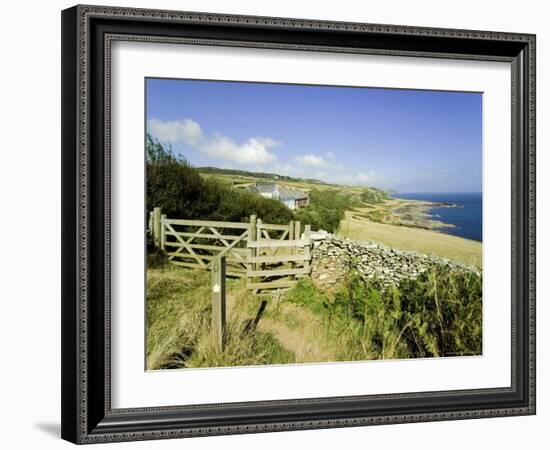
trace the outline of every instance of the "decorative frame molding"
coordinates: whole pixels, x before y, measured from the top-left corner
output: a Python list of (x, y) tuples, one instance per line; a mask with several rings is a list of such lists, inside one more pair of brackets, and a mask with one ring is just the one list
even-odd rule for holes
[[(90, 443), (291, 430), (535, 414), (535, 207), (535, 35), (523, 34), (249, 16), (91, 6), (75, 6), (62, 13), (62, 108), (63, 237), (62, 256), (62, 437), (76, 443)], [(449, 391), (221, 404), (112, 410), (110, 399), (110, 84), (111, 43), (117, 40), (259, 48), (440, 58), (509, 61), (512, 67), (512, 384), (509, 388)], [(229, 420), (226, 416), (229, 410), (235, 414)]]

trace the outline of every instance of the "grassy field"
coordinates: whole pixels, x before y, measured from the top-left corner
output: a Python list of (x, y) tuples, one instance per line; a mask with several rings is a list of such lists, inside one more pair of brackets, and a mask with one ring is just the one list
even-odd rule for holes
[(217, 351), (211, 330), (210, 279), (208, 271), (198, 271), (166, 265), (148, 269), (147, 276), (147, 368), (151, 370), (181, 368), (217, 367), (382, 359), (464, 355), (481, 353), (481, 277), (448, 273), (426, 273), (416, 281), (406, 284), (398, 290), (381, 291), (377, 284), (367, 285), (353, 275), (332, 293), (321, 291), (308, 279), (303, 279), (296, 287), (274, 298), (261, 299), (246, 290), (243, 281), (228, 280), (227, 290), (228, 314), (226, 347), (223, 352)]
[[(320, 290), (311, 279), (302, 279), (290, 290), (278, 293), (272, 298), (259, 297), (246, 289), (245, 280), (227, 280), (227, 321), (224, 351), (217, 350), (211, 327), (211, 284), (209, 271), (185, 269), (168, 264), (162, 251), (148, 255), (146, 333), (147, 337), (146, 364), (148, 369), (192, 368), (448, 356), (481, 354), (481, 276), (473, 272), (435, 266), (414, 280), (402, 280), (398, 286), (384, 286), (381, 280), (365, 280), (351, 268), (340, 283), (329, 291)], [(292, 220), (357, 240), (373, 240), (395, 248), (431, 253), (477, 266), (481, 266), (481, 244), (430, 230), (442, 226), (425, 214), (431, 205), (389, 198), (386, 192), (373, 188), (332, 185), (316, 180), (307, 180), (262, 173), (191, 167), (183, 157), (179, 158), (149, 137), (147, 193), (148, 209), (159, 206), (169, 217), (238, 222), (248, 221), (250, 214), (255, 214), (265, 222), (286, 224)], [(259, 180), (274, 182), (308, 191), (310, 203), (307, 207), (293, 211), (277, 200), (264, 198), (246, 190), (246, 186)]]
[[(314, 230), (321, 226), (332, 231), (328, 225), (330, 223), (339, 236), (357, 240), (370, 240), (382, 243), (390, 247), (435, 255), (482, 268), (482, 243), (440, 232), (437, 230), (450, 226), (425, 215), (431, 206), (430, 202), (389, 198), (379, 203), (363, 203), (346, 211), (342, 221), (337, 217), (318, 217), (323, 211), (312, 206), (298, 212), (298, 216), (305, 222), (313, 223)], [(208, 173), (201, 176), (215, 178), (228, 185), (244, 187), (257, 181), (279, 182), (285, 185), (309, 191), (319, 191), (328, 194), (329, 191), (355, 196), (359, 198), (364, 188), (334, 185), (304, 180), (286, 180), (278, 181), (278, 179), (218, 173)], [(331, 211), (335, 210), (335, 205), (329, 205)]]
[(245, 188), (257, 182), (264, 183), (278, 183), (290, 187), (307, 191), (314, 189), (320, 190), (339, 189), (357, 193), (361, 192), (362, 188), (342, 186), (326, 183), (296, 179), (288, 180), (283, 180), (276, 178), (265, 176), (240, 175), (217, 173), (208, 173), (200, 172), (202, 177), (207, 178), (214, 178), (227, 185), (237, 188)]
[(240, 366), (264, 364), (278, 364), (295, 362), (293, 353), (285, 350), (271, 334), (252, 329), (248, 331), (261, 302), (247, 291), (242, 283), (230, 279), (228, 285), (228, 300), (227, 344), (224, 352), (218, 352), (211, 331), (211, 320), (210, 273), (205, 271), (193, 271), (170, 265), (147, 269), (147, 352), (146, 359), (147, 369)]
[(345, 219), (341, 221), (338, 235), (356, 240), (370, 240), (383, 243), (388, 246), (404, 250), (413, 250), (428, 254), (434, 254), (441, 257), (459, 261), (469, 265), (474, 265), (482, 268), (482, 243), (458, 237), (431, 230), (422, 229), (372, 221), (351, 211), (347, 211)]

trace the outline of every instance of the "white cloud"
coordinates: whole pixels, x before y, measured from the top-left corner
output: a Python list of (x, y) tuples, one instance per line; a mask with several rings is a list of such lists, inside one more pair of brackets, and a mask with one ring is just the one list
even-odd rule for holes
[(210, 136), (204, 134), (199, 124), (191, 119), (185, 119), (181, 121), (164, 121), (152, 118), (148, 123), (148, 132), (154, 137), (163, 142), (174, 144), (181, 142), (197, 149), (210, 157), (238, 163), (242, 165), (264, 165), (275, 161), (278, 157), (269, 150), (280, 145), (281, 143), (269, 137), (252, 137), (240, 144), (225, 136), (218, 134)]
[(182, 143), (197, 150), (208, 157), (216, 160), (216, 165), (220, 167), (234, 168), (239, 166), (252, 170), (277, 173), (290, 176), (319, 179), (329, 182), (347, 185), (387, 187), (388, 181), (373, 171), (354, 173), (337, 164), (335, 155), (331, 152), (326, 152), (321, 155), (311, 153), (295, 156), (294, 161), (298, 163), (280, 161), (272, 150), (282, 144), (275, 139), (268, 137), (251, 137), (240, 143), (222, 134), (208, 134), (203, 131), (199, 123), (188, 118), (180, 121), (164, 121), (156, 119), (149, 120), (147, 130), (152, 136), (163, 142), (173, 144)]
[(277, 159), (276, 155), (268, 150), (278, 145), (279, 143), (269, 138), (250, 138), (242, 144), (238, 144), (229, 138), (224, 136), (216, 136), (208, 142), (202, 143), (199, 149), (211, 157), (218, 158), (239, 163), (245, 165), (250, 165), (257, 164), (262, 165), (273, 162)]
[(386, 189), (391, 185), (390, 181), (388, 179), (377, 174), (375, 171), (372, 170), (367, 172), (362, 172), (355, 174), (341, 174), (334, 178), (334, 182), (345, 185), (357, 186), (376, 187)]
[(153, 136), (163, 142), (174, 144), (180, 141), (184, 142), (189, 145), (195, 146), (203, 139), (203, 133), (199, 124), (191, 119), (185, 119), (181, 121), (163, 121), (156, 119), (151, 119), (148, 123), (148, 132)]
[(319, 168), (328, 168), (332, 165), (328, 162), (321, 156), (314, 155), (313, 152), (305, 155), (297, 156), (296, 159), (301, 165)]

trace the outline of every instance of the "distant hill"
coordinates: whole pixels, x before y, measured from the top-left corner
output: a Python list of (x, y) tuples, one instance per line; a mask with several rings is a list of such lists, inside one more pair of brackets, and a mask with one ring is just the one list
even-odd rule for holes
[(272, 173), (256, 172), (232, 169), (225, 169), (213, 167), (197, 167), (197, 169), (200, 173), (209, 174), (227, 175), (249, 177), (270, 179), (271, 180), (278, 180), (294, 182), (305, 182), (315, 184), (328, 185), (328, 183), (315, 179), (309, 179), (298, 178)]

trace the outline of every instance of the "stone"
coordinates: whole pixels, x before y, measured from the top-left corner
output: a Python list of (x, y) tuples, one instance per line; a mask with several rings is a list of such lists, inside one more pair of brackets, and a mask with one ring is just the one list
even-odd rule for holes
[(415, 252), (394, 249), (369, 241), (354, 241), (347, 238), (340, 239), (331, 234), (327, 234), (318, 245), (314, 245), (312, 252), (312, 278), (317, 281), (320, 285), (330, 287), (344, 279), (348, 270), (354, 268), (365, 281), (377, 277), (386, 285), (393, 284), (397, 285), (401, 281), (407, 279), (414, 279), (434, 265), (446, 266), (458, 270), (464, 270), (479, 274), (477, 268), (470, 268), (450, 260)]

